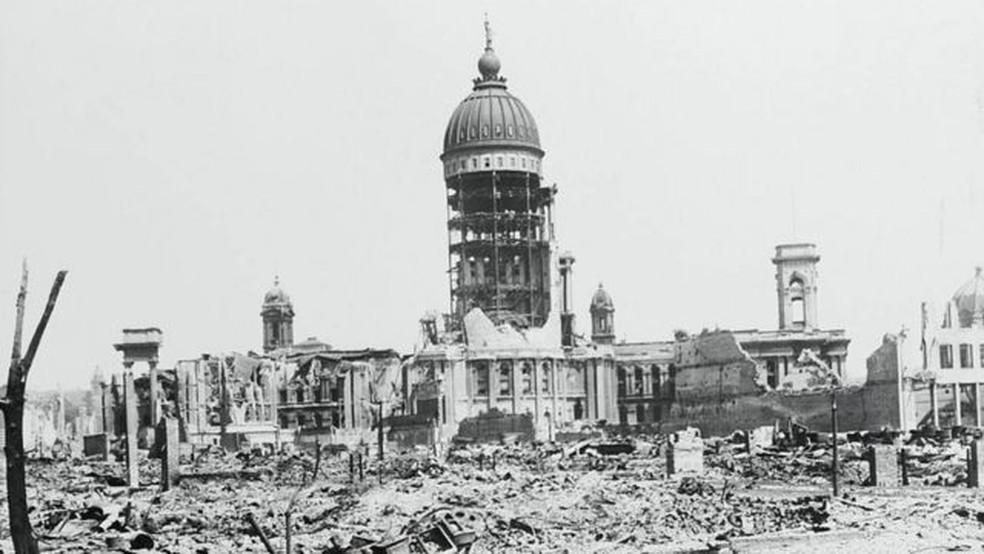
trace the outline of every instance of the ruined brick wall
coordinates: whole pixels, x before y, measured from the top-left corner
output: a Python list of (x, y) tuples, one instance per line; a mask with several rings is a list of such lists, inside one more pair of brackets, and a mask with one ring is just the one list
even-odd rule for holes
[[(756, 384), (757, 365), (740, 347), (730, 332), (714, 332), (677, 343), (676, 362), (676, 394), (668, 416), (663, 422), (663, 431), (674, 431), (689, 426), (699, 427), (704, 436), (726, 435), (735, 431), (769, 425), (791, 419), (818, 431), (831, 431), (831, 406), (829, 389), (802, 391), (771, 391)], [(845, 431), (895, 427), (897, 407), (896, 383), (889, 363), (895, 363), (894, 344), (875, 355), (874, 380), (864, 387), (845, 388), (838, 392), (838, 429)]]
[(683, 405), (699, 404), (709, 400), (718, 401), (739, 396), (758, 393), (760, 389), (756, 383), (757, 365), (741, 348), (732, 334), (728, 332), (714, 332), (676, 343), (674, 362), (675, 368), (674, 381), (676, 402)]
[[(795, 394), (783, 392), (767, 392), (699, 402), (674, 404), (662, 430), (669, 432), (691, 426), (699, 428), (705, 436), (723, 436), (735, 431), (770, 425), (791, 419), (814, 430), (828, 432), (831, 428), (830, 394), (825, 391), (813, 391)], [(864, 389), (846, 389), (838, 393), (838, 416), (839, 430), (843, 431), (881, 428), (877, 413), (866, 400)]]
[(532, 417), (528, 414), (507, 414), (494, 409), (474, 417), (462, 420), (458, 429), (457, 438), (473, 442), (498, 442), (506, 435), (518, 434), (521, 440), (531, 441), (534, 437), (534, 427)]

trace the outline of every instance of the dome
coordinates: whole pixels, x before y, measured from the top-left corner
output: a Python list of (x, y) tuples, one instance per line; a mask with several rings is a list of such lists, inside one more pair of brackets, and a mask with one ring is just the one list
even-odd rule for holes
[(518, 148), (531, 151), (542, 156), (537, 128), (532, 114), (520, 100), (508, 92), (504, 79), (498, 75), (501, 64), (489, 42), (477, 65), (482, 76), (475, 80), (473, 91), (455, 109), (447, 126), (444, 138), (444, 154), (475, 148), (490, 147)]
[(603, 288), (602, 284), (599, 283), (598, 288), (592, 298), (590, 309), (593, 311), (603, 310), (614, 311), (614, 305), (611, 296)]
[(953, 302), (956, 307), (961, 327), (971, 327), (975, 322), (980, 323), (984, 323), (984, 275), (982, 275), (982, 267), (976, 268), (974, 277), (961, 286), (953, 295)]
[(279, 277), (276, 277), (274, 285), (266, 294), (264, 298), (264, 306), (277, 305), (290, 305), (291, 303), (289, 296), (279, 287)]

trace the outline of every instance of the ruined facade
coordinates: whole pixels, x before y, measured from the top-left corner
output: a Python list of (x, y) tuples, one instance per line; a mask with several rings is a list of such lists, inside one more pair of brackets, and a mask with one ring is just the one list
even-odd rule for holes
[[(747, 359), (742, 383), (731, 382), (744, 396), (772, 390), (798, 391), (829, 384), (829, 372), (842, 379), (849, 339), (843, 330), (824, 330), (819, 327), (817, 293), (818, 273), (816, 267), (819, 257), (815, 244), (778, 244), (773, 260), (776, 270), (779, 328), (775, 330), (743, 330), (726, 333), (730, 339), (720, 339), (714, 334), (691, 337), (682, 332), (675, 340), (614, 344), (617, 372), (619, 422), (623, 424), (665, 423), (673, 408), (679, 418), (685, 409), (693, 413), (704, 400), (715, 406), (727, 400), (720, 368), (712, 362), (719, 355), (708, 353), (728, 351), (727, 357)], [(591, 301), (594, 342), (606, 344), (613, 340), (614, 304), (610, 295), (600, 287)], [(720, 340), (735, 342), (734, 349), (721, 349)], [(705, 385), (709, 388), (706, 397), (698, 392)], [(736, 380), (737, 373), (728, 377)], [(702, 374), (708, 372), (708, 381)]]

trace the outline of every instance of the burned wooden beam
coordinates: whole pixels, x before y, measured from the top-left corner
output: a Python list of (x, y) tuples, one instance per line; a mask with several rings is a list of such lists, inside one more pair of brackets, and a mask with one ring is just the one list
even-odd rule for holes
[(21, 358), (21, 346), (25, 303), (27, 292), (28, 273), (25, 261), (22, 271), (21, 283), (16, 302), (16, 319), (6, 397), (0, 406), (3, 411), (6, 440), (4, 448), (6, 456), (8, 506), (12, 541), (17, 554), (38, 553), (38, 544), (29, 520), (26, 492), (25, 465), (25, 453), (23, 439), (23, 419), (26, 383), (31, 366), (52, 313), (67, 272), (59, 271), (54, 281), (43, 313), (35, 329), (25, 355)]

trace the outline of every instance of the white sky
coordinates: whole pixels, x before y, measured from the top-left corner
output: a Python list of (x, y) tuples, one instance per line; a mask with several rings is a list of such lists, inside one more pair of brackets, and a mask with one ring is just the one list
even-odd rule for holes
[(70, 273), (29, 382), (32, 389), (84, 385), (98, 363), (108, 374), (120, 365), (112, 346), (125, 326), (160, 326), (165, 332), (164, 365), (208, 351), (261, 349), (260, 304), (276, 273), (296, 304), (295, 338), (316, 336), (340, 348), (413, 347), (421, 313), (448, 307), (445, 211), (440, 149), (447, 118), (469, 91), (483, 43), (482, 13), (489, 12), (509, 89), (530, 107), (540, 128), (547, 180), (556, 183), (559, 247), (574, 251), (579, 330), (589, 332), (588, 301), (600, 280), (615, 298), (617, 335), (628, 340), (666, 340), (674, 329), (775, 327), (774, 244), (792, 240), (816, 241), (821, 251), (820, 324), (850, 331), (849, 373), (863, 376), (865, 359), (886, 331), (917, 327), (920, 300), (944, 301), (983, 262), (984, 2), (442, 2), (188, 1), (98, 2), (0, 1), (0, 353), (9, 348), (20, 259), (27, 256), (32, 272), (27, 326), (32, 330), (56, 269)]

